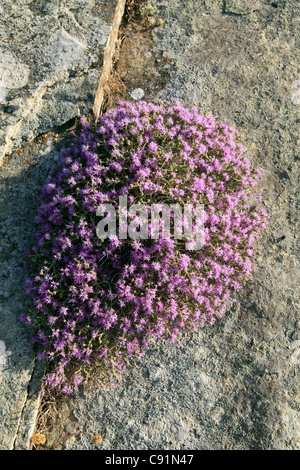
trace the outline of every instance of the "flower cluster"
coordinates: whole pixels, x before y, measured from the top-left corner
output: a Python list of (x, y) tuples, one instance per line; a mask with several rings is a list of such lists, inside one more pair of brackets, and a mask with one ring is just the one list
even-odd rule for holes
[[(151, 341), (167, 339), (180, 345), (180, 331), (195, 331), (207, 323), (211, 325), (224, 314), (230, 293), (239, 289), (251, 275), (254, 253), (268, 217), (264, 209), (257, 205), (250, 207), (248, 202), (261, 173), (251, 168), (249, 160), (243, 157), (243, 148), (236, 130), (210, 116), (202, 116), (196, 108), (189, 110), (181, 106), (179, 102), (158, 104), (142, 101), (137, 103), (121, 102), (93, 124), (82, 118), (80, 128), (70, 148), (63, 150), (57, 167), (52, 173), (42, 191), (37, 223), (36, 243), (27, 253), (26, 267), (28, 274), (26, 282), (30, 303), (21, 319), (37, 328), (33, 341), (43, 346), (38, 358), (45, 358), (51, 367), (44, 378), (44, 384), (68, 394), (86, 379), (91, 364), (99, 365), (118, 380), (127, 366), (132, 366), (143, 357)], [(114, 204), (117, 212), (119, 196), (127, 196), (129, 201), (151, 207), (153, 203), (204, 204), (204, 244), (201, 250), (187, 251), (184, 239), (169, 238), (121, 239), (115, 237), (100, 239), (96, 236), (97, 208), (104, 203)]]

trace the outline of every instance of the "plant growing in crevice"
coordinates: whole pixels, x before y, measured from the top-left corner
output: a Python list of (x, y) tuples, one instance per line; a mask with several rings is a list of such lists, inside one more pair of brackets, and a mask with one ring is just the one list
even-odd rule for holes
[[(32, 341), (42, 346), (37, 356), (47, 361), (49, 367), (42, 384), (66, 393), (72, 393), (80, 383), (86, 381), (93, 366), (100, 370), (103, 383), (113, 384), (122, 379), (122, 374), (127, 367), (135, 367), (153, 341), (167, 340), (181, 344), (181, 331), (193, 332), (207, 324), (212, 325), (225, 313), (230, 294), (240, 289), (251, 276), (254, 256), (268, 217), (262, 206), (250, 207), (249, 202), (260, 174), (243, 155), (239, 132), (211, 116), (204, 116), (195, 108), (188, 110), (179, 103), (151, 103), (143, 101), (136, 103), (120, 102), (117, 108), (110, 110), (95, 123), (82, 119), (80, 128), (70, 148), (62, 150), (58, 166), (51, 174), (41, 193), (41, 202), (37, 219), (39, 227), (34, 245), (27, 252), (27, 291), (30, 303), (21, 318), (37, 330)], [(201, 204), (204, 208), (204, 244), (200, 250), (186, 250), (186, 240), (171, 238), (121, 239), (117, 237), (98, 239), (96, 232), (98, 206), (104, 203), (114, 205), (117, 214), (119, 196), (126, 196), (131, 204), (142, 204), (149, 209), (155, 203)]]

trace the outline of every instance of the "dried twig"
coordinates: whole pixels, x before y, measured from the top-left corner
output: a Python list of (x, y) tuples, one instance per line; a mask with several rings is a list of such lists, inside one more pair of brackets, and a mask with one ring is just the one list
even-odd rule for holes
[(103, 66), (97, 89), (94, 102), (93, 111), (96, 119), (100, 116), (105, 96), (105, 90), (111, 74), (113, 63), (113, 58), (118, 37), (119, 28), (125, 11), (126, 0), (118, 0), (118, 3), (115, 12), (110, 34), (104, 53)]

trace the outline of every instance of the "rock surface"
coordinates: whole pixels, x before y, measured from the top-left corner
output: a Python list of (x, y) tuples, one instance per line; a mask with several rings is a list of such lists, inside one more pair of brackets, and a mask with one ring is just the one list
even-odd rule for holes
[[(92, 105), (101, 70), (101, 58), (109, 33), (116, 2), (111, 0), (93, 1), (30, 1), (20, 0), (14, 1), (2, 0), (0, 10), (0, 165), (0, 232), (1, 236), (0, 259), (0, 449), (27, 449), (35, 424), (39, 399), (37, 395), (37, 388), (42, 368), (35, 364), (30, 338), (32, 333), (20, 323), (19, 318), (26, 301), (22, 260), (25, 247), (29, 244), (35, 228), (34, 223), (38, 204), (37, 197), (50, 169), (57, 160), (56, 133), (32, 142), (33, 137), (62, 125), (82, 113), (88, 112)], [(10, 152), (18, 147), (22, 148), (8, 156)], [(31, 142), (27, 146), (23, 142)]]
[(92, 106), (101, 70), (104, 47), (107, 41), (117, 0), (86, 0), (56, 1), (3, 0), (0, 13), (0, 160), (7, 154), (21, 146), (23, 142), (28, 142), (38, 135), (44, 133), (82, 113), (83, 108)]
[(35, 219), (38, 206), (37, 197), (50, 170), (55, 164), (57, 153), (53, 136), (46, 136), (33, 142), (21, 151), (16, 152), (5, 159), (0, 169), (0, 211), (1, 215), (0, 228), (1, 245), (0, 250), (0, 394), (0, 449), (5, 450), (19, 449), (26, 450), (30, 443), (30, 438), (35, 425), (39, 402), (39, 398), (37, 393), (43, 370), (43, 364), (35, 361), (31, 343), (32, 331), (18, 320), (23, 311), (26, 301), (23, 266), (24, 250), (30, 243), (35, 230)]
[[(181, 350), (170, 344), (158, 344), (149, 351), (136, 372), (127, 374), (123, 383), (114, 390), (95, 393), (88, 387), (81, 387), (74, 397), (62, 400), (52, 427), (38, 428), (48, 436), (44, 449), (157, 449), (236, 449), (250, 450), (299, 449), (299, 366), (300, 362), (299, 275), (299, 223), (297, 215), (299, 175), (299, 64), (297, 26), (297, 2), (290, 0), (283, 2), (260, 1), (246, 2), (214, 0), (151, 0), (156, 11), (150, 23), (161, 25), (153, 29), (153, 41), (143, 53), (143, 58), (149, 58), (149, 71), (141, 76), (127, 92), (140, 88), (145, 92), (143, 99), (181, 100), (185, 106), (196, 106), (205, 114), (211, 114), (240, 130), (247, 155), (254, 165), (262, 169), (263, 175), (260, 185), (271, 222), (263, 237), (263, 249), (258, 257), (253, 279), (239, 295), (232, 298), (227, 314), (215, 326), (186, 337)], [(21, 248), (32, 232), (37, 192), (57, 155), (50, 136), (44, 142), (36, 144), (27, 152), (37, 156), (33, 164), (27, 164), (27, 153), (13, 154), (3, 168), (1, 196), (3, 263), (0, 338), (5, 344), (5, 361), (7, 386), (2, 387), (4, 398), (1, 420), (6, 426), (11, 397), (14, 393), (18, 407), (10, 415), (10, 426), (19, 426), (13, 420), (22, 409), (28, 383), (32, 382), (33, 360), (27, 331), (17, 324), (17, 313), (24, 301), (24, 292), (19, 284), (23, 273), (17, 270)], [(163, 89), (148, 90), (151, 79), (164, 76)], [(79, 41), (78, 55), (88, 40), (64, 28), (66, 32)], [(74, 43), (66, 36), (57, 36), (58, 42), (64, 40), (71, 49)], [(161, 76), (157, 71), (171, 62), (173, 66)], [(137, 57), (138, 40), (130, 51), (132, 57)], [(92, 442), (95, 436), (102, 436), (102, 442), (98, 444)], [(61, 67), (62, 61), (53, 58), (54, 63)], [(22, 76), (26, 78), (26, 68), (22, 68)], [(88, 56), (81, 54), (79, 62)], [(22, 448), (22, 437), (19, 432), (19, 441)], [(12, 445), (6, 439), (4, 447)], [(4, 90), (0, 96), (8, 96)]]
[[(156, 94), (156, 99), (171, 100), (178, 99), (187, 106), (197, 106), (205, 114), (211, 114), (241, 130), (246, 153), (254, 165), (263, 169), (261, 187), (266, 207), (271, 215), (270, 225), (264, 236), (262, 252), (258, 258), (253, 280), (239, 296), (234, 297), (226, 315), (218, 324), (186, 339), (182, 351), (168, 344), (155, 346), (145, 357), (138, 371), (127, 376), (125, 382), (114, 391), (95, 394), (83, 388), (72, 401), (64, 405), (66, 431), (63, 447), (69, 449), (246, 449), (299, 449), (299, 337), (299, 259), (297, 201), (299, 170), (298, 151), (299, 107), (292, 98), (296, 81), (299, 77), (296, 26), (296, 2), (234, 2), (187, 0), (153, 0), (152, 4), (157, 10), (155, 16), (163, 20), (163, 26), (154, 29), (155, 41), (149, 52), (157, 56), (157, 50), (163, 51), (163, 56), (177, 63), (166, 86)], [(101, 444), (92, 444), (95, 434), (103, 437)], [(148, 89), (142, 79), (134, 88)], [(248, 9), (241, 9), (247, 3)], [(149, 99), (147, 92), (143, 99)]]

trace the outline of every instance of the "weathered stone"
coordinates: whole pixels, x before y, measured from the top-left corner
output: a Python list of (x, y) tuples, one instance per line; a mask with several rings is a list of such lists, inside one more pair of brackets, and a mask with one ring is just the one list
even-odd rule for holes
[[(299, 449), (299, 397), (298, 380), (300, 340), (299, 300), (298, 193), (299, 164), (297, 160), (299, 107), (298, 102), (299, 64), (295, 33), (297, 22), (295, 2), (259, 2), (249, 15), (238, 10), (238, 3), (209, 0), (152, 0), (156, 17), (162, 19), (162, 25), (153, 29), (155, 38), (148, 55), (150, 65), (151, 57), (167, 57), (155, 66), (165, 67), (172, 60), (172, 66), (161, 90), (152, 92), (153, 99), (179, 100), (188, 107), (196, 106), (205, 114), (211, 114), (240, 130), (246, 154), (255, 166), (262, 168), (263, 176), (260, 184), (265, 205), (271, 216), (270, 225), (264, 235), (253, 278), (238, 296), (233, 296), (226, 315), (213, 327), (184, 338), (184, 345), (181, 350), (170, 344), (153, 345), (135, 373), (127, 373), (123, 382), (113, 391), (102, 391), (98, 394), (86, 386), (62, 404), (56, 423), (48, 433), (45, 448), (81, 449), (201, 449)], [(5, 384), (1, 383), (1, 427), (3, 448), (24, 447), (26, 423), (20, 424), (20, 413), (32, 415), (31, 403), (26, 399), (28, 383), (32, 383), (33, 360), (28, 331), (17, 323), (24, 301), (24, 292), (11, 284), (24, 243), (32, 233), (38, 191), (57, 155), (50, 136), (43, 153), (36, 142), (20, 155), (13, 154), (3, 168), (0, 208), (3, 215), (0, 223), (2, 272), (1, 279), (2, 310), (0, 328), (0, 340), (5, 343)], [(58, 107), (52, 118), (37, 116), (35, 126), (42, 129), (64, 120), (69, 112)], [(7, 123), (13, 122), (27, 96), (26, 87), (9, 102), (12, 108)], [(30, 7), (36, 12), (36, 19), (51, 13), (54, 2), (31, 2)], [(150, 96), (148, 78), (157, 75), (154, 67), (129, 89), (143, 88), (146, 100)], [(79, 63), (85, 58), (83, 53), (74, 67), (77, 71), (73, 77), (63, 70), (70, 88), (66, 95), (71, 110), (71, 79), (80, 81), (85, 72), (81, 73)], [(64, 22), (63, 29), (82, 44), (89, 44), (87, 37), (74, 34)], [(44, 95), (43, 86), (37, 82), (31, 106)], [(59, 96), (62, 84), (61, 79), (50, 87), (51, 94)], [(102, 442), (96, 445), (92, 442), (96, 435), (102, 436)], [(25, 167), (29, 155), (33, 156), (33, 165)], [(133, 44), (131, 55), (138, 54)], [(4, 11), (10, 2), (4, 2)]]
[[(45, 179), (49, 171), (49, 164), (53, 159), (53, 150), (45, 155), (31, 150), (28, 155), (20, 154), (11, 155), (9, 166), (4, 162), (0, 169), (0, 210), (1, 214), (0, 231), (1, 240), (0, 263), (0, 338), (1, 342), (0, 359), (0, 449), (4, 450), (21, 449), (25, 450), (29, 447), (30, 434), (35, 424), (35, 419), (38, 407), (37, 388), (34, 389), (35, 367), (35, 361), (30, 337), (34, 333), (19, 321), (20, 315), (23, 311), (26, 302), (23, 264), (24, 248), (29, 244), (35, 228), (34, 220), (37, 208), (37, 196), (40, 190), (40, 185)], [(38, 166), (38, 157), (43, 161), (43, 165)], [(33, 168), (29, 170), (29, 158)]]
[(143, 98), (144, 96), (144, 90), (141, 88), (137, 88), (135, 89), (130, 92), (130, 96), (135, 100), (139, 100)]
[(255, 0), (247, 0), (246, 2), (242, 0), (225, 0), (224, 3), (224, 12), (227, 13), (231, 14), (242, 15), (247, 14), (260, 8), (260, 2)]
[(29, 67), (24, 64), (18, 62), (18, 61), (13, 55), (9, 53), (4, 51), (0, 51), (0, 104), (6, 104), (7, 101), (6, 98), (9, 91), (10, 90), (21, 88), (25, 86), (28, 81), (29, 71)]
[(29, 141), (40, 133), (44, 132), (73, 118), (87, 105), (92, 108), (94, 96), (101, 71), (104, 48), (108, 38), (117, 0), (96, 2), (92, 0), (84, 1), (73, 0), (69, 2), (53, 1), (54, 2), (19, 0), (14, 2), (3, 0), (0, 21), (0, 160), (11, 151), (21, 146), (22, 142)]
[[(173, 100), (178, 99), (188, 107), (196, 106), (205, 114), (211, 114), (240, 130), (246, 154), (255, 166), (262, 169), (263, 175), (260, 185), (265, 205), (271, 216), (270, 224), (264, 235), (253, 278), (238, 296), (234, 296), (226, 314), (215, 326), (185, 337), (182, 351), (169, 344), (155, 345), (143, 359), (138, 371), (126, 375), (124, 382), (113, 391), (103, 391), (96, 395), (87, 387), (82, 388), (64, 407), (64, 418), (59, 421), (68, 431), (72, 422), (73, 433), (65, 433), (60, 445), (64, 449), (95, 449), (92, 439), (95, 435), (102, 435), (101, 449), (191, 449), (263, 449), (299, 449), (299, 396), (298, 381), (299, 359), (299, 262), (297, 201), (299, 170), (297, 158), (299, 108), (295, 101), (296, 82), (299, 76), (298, 57), (295, 36), (295, 2), (288, 1), (275, 7), (274, 2), (258, 2), (249, 16), (231, 2), (231, 14), (224, 10), (224, 2), (191, 0), (153, 0), (157, 17), (163, 18), (163, 26), (154, 30), (156, 41), (151, 50), (158, 57), (157, 50), (164, 51), (163, 55), (177, 62), (166, 85), (154, 99)], [(134, 85), (146, 90), (145, 79)], [(49, 437), (54, 441), (56, 427)]]
[[(0, 450), (27, 449), (35, 426), (39, 402), (37, 391), (43, 369), (35, 363), (31, 338), (33, 332), (19, 321), (26, 303), (23, 262), (24, 250), (31, 242), (35, 228), (35, 219), (41, 186), (57, 160), (56, 135), (48, 135), (32, 143), (33, 138), (67, 122), (81, 113), (83, 109), (92, 108), (102, 65), (102, 55), (109, 35), (116, 2), (109, 0), (95, 1), (91, 0), (51, 1), (2, 0), (0, 11), (0, 233), (1, 240), (0, 259)], [(8, 155), (13, 149), (20, 148), (17, 152)]]

